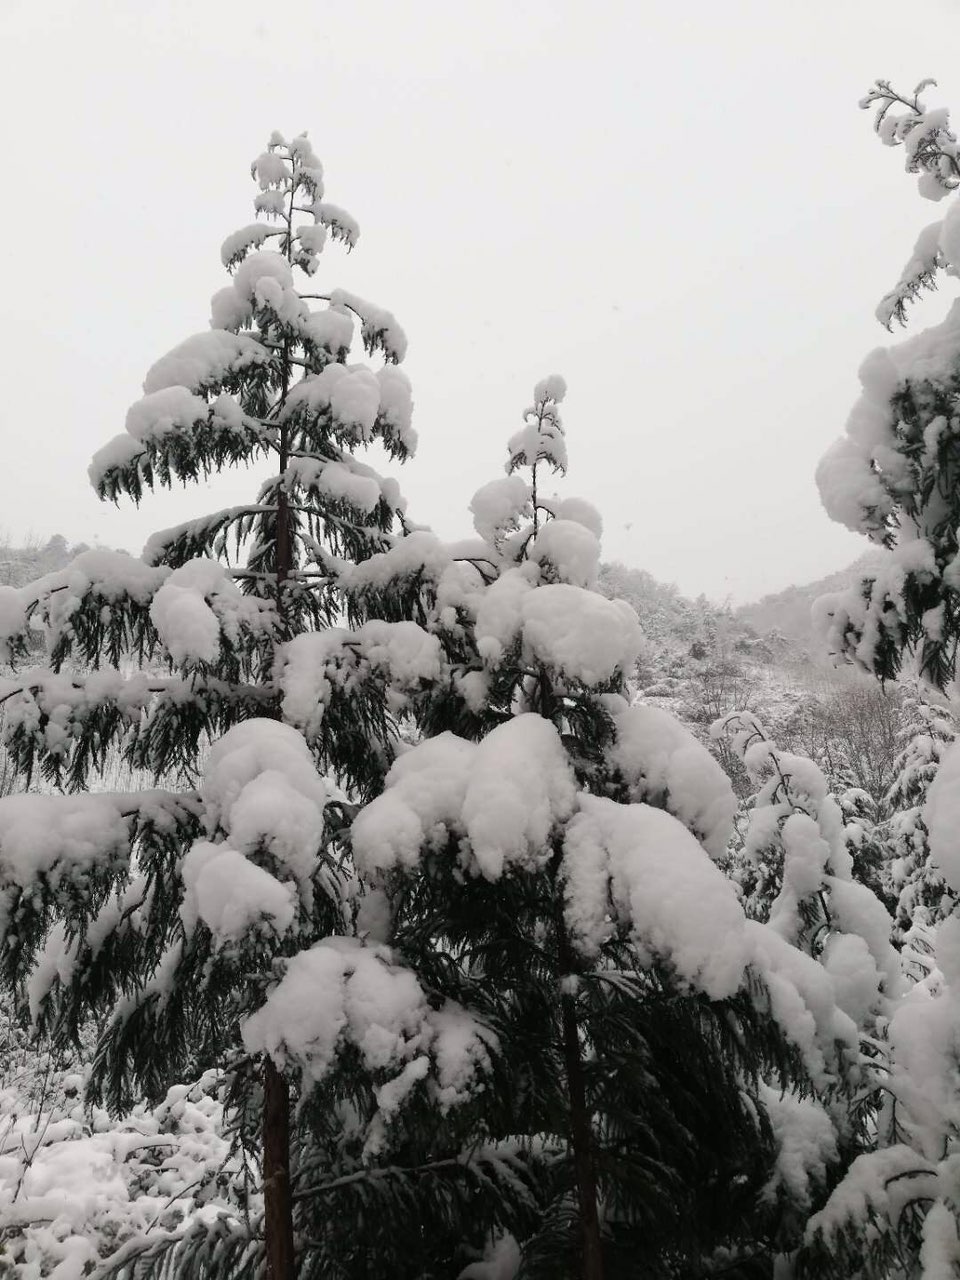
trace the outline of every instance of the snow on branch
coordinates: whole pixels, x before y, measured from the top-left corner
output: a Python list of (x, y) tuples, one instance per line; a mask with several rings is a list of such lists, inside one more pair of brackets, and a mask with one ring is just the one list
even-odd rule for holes
[(210, 403), (181, 387), (170, 387), (139, 400), (128, 413), (125, 433), (116, 436), (95, 453), (88, 469), (89, 480), (101, 498), (115, 501), (123, 492), (139, 503), (145, 487), (152, 489), (158, 483), (169, 488), (176, 481), (196, 480), (227, 464), (249, 461), (272, 448), (275, 430), (242, 411), (236, 400), (223, 393)]
[(401, 456), (412, 455), (416, 446), (416, 434), (411, 425), (412, 401), (409, 381), (402, 371), (389, 365), (375, 372), (365, 366), (330, 363), (319, 374), (307, 376), (292, 389), (285, 402), (280, 420), (294, 424), (309, 435), (315, 435), (320, 427), (333, 428), (344, 445), (369, 444), (378, 434), (390, 453)]
[[(274, 354), (254, 337), (246, 334), (236, 334), (223, 330), (213, 329), (185, 339), (151, 366), (144, 379), (143, 389), (148, 399), (153, 393), (184, 388), (191, 392), (200, 393), (213, 388), (218, 388), (233, 376), (260, 366), (270, 365)], [(142, 439), (146, 431), (134, 429), (137, 414), (150, 410), (141, 411), (135, 405), (128, 415), (127, 430)], [(131, 427), (131, 414), (135, 416)]]
[(630, 705), (619, 695), (607, 695), (605, 704), (613, 719), (615, 739), (606, 756), (622, 776), (631, 802), (645, 801), (663, 807), (681, 821), (703, 844), (712, 857), (719, 858), (723, 854), (730, 836), (738, 803), (728, 776), (707, 749), (676, 719), (660, 708), (650, 705)]
[(353, 631), (334, 627), (302, 634), (278, 648), (274, 675), (282, 695), (282, 708), (285, 719), (302, 731), (310, 742), (317, 739), (331, 696), (354, 694), (367, 682), (376, 681), (372, 695), (384, 698), (396, 710), (402, 705), (404, 694), (439, 679), (442, 667), (440, 641), (410, 620), (394, 623), (372, 619)]
[(863, 109), (877, 107), (874, 122), (875, 129), (884, 144), (890, 146), (902, 145), (906, 153), (906, 168), (908, 172), (918, 174), (921, 195), (937, 201), (956, 189), (960, 182), (960, 152), (956, 136), (949, 128), (949, 114), (946, 108), (927, 110), (919, 96), (927, 87), (935, 85), (936, 80), (928, 79), (920, 82), (911, 95), (902, 95), (893, 89), (888, 81), (879, 79), (859, 104)]
[(490, 1054), (499, 1048), (496, 1034), (465, 1009), (448, 999), (439, 1009), (432, 1008), (414, 973), (396, 962), (389, 949), (348, 938), (328, 938), (289, 960), (280, 982), (242, 1026), (243, 1042), (249, 1053), (269, 1053), (279, 1067), (291, 1063), (300, 1067), (307, 1087), (323, 1081), (346, 1044), (353, 1045), (377, 1080), (376, 1109), (368, 1124), (363, 1148), (366, 1159), (377, 1155), (387, 1142), (387, 1128), (414, 1090), (426, 1089), (442, 1112), (472, 1096), (490, 1069)]
[(197, 796), (188, 792), (178, 794), (158, 789), (137, 792), (69, 795), (22, 794), (0, 798), (0, 942), (5, 946), (5, 967), (24, 970), (55, 919), (71, 921), (71, 928), (82, 929), (84, 920), (96, 915), (105, 890), (131, 876), (133, 851), (139, 847), (177, 845), (196, 830), (199, 811)]
[(361, 322), (361, 333), (365, 348), (371, 354), (380, 349), (387, 361), (395, 363), (404, 359), (407, 347), (407, 337), (392, 313), (371, 303), (348, 291), (337, 288), (330, 295), (331, 306), (344, 305), (358, 316)]
[(509, 460), (505, 467), (509, 474), (521, 466), (536, 467), (541, 460), (547, 462), (554, 471), (565, 473), (567, 468), (567, 455), (564, 429), (558, 407), (565, 397), (566, 387), (564, 379), (558, 375), (553, 375), (538, 383), (534, 390), (534, 404), (524, 411), (525, 426), (511, 437), (508, 443)]
[(934, 290), (937, 286), (937, 273), (945, 264), (940, 241), (943, 224), (942, 220), (926, 227), (919, 235), (910, 258), (905, 266), (897, 283), (883, 298), (876, 309), (876, 317), (889, 331), (895, 321), (905, 326), (907, 305), (918, 299), (924, 290)]

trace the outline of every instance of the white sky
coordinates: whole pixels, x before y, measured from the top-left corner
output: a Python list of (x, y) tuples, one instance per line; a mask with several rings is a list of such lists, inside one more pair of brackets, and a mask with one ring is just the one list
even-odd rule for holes
[[(886, 338), (872, 309), (900, 272), (920, 228), (943, 213), (920, 199), (899, 153), (882, 149), (857, 101), (878, 74), (908, 88), (925, 75), (941, 79), (926, 100), (960, 106), (960, 0), (623, 0), (417, 0), (257, 3), (240, 0), (0, 0), (0, 137), (6, 179), (0, 220), (4, 314), (0, 528), (10, 537), (53, 534), (139, 550), (149, 532), (245, 497), (251, 487), (237, 482), (146, 498), (141, 512), (99, 505), (84, 474), (92, 451), (120, 430), (147, 366), (182, 338), (207, 326), (209, 297), (223, 282), (218, 249), (225, 234), (253, 219), (249, 163), (275, 127), (290, 135), (306, 127), (326, 170), (327, 197), (352, 211), (363, 231), (354, 254), (328, 249), (318, 282), (347, 287), (394, 311), (408, 333), (420, 453), (399, 475), (413, 517), (448, 537), (469, 533), (468, 498), (503, 466), (504, 446), (537, 378), (560, 371), (570, 385), (564, 413), (572, 470), (562, 490), (592, 499), (606, 518), (605, 553), (696, 593), (744, 600), (842, 567), (867, 546), (822, 514), (812, 477), (817, 460), (845, 423), (862, 355)], [(918, 309), (912, 327), (946, 309), (943, 293)]]

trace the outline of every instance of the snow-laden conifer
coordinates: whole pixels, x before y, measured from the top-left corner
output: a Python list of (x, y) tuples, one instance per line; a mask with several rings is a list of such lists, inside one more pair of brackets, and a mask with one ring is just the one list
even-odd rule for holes
[[(919, 906), (917, 925), (906, 933), (900, 953), (891, 944), (891, 919), (878, 896), (855, 876), (853, 856), (862, 843), (851, 839), (843, 822), (843, 805), (829, 793), (822, 772), (808, 760), (780, 751), (748, 713), (739, 713), (716, 727), (729, 734), (762, 784), (753, 806), (738, 861), (747, 908), (817, 958), (829, 974), (836, 1000), (859, 1028), (860, 1064), (847, 1090), (832, 1089), (820, 1096), (835, 1139), (833, 1175), (837, 1182), (825, 1204), (808, 1196), (802, 1246), (793, 1256), (790, 1274), (801, 1276), (919, 1276), (926, 1239), (948, 1240), (945, 1213), (949, 1198), (944, 1180), (953, 1143), (944, 1140), (956, 1110), (955, 1053), (944, 1029), (955, 1013), (941, 953), (947, 938), (938, 932), (935, 960), (931, 921)], [(915, 803), (930, 781), (928, 745), (914, 720), (910, 727), (917, 751), (907, 745), (900, 761), (902, 787), (893, 787), (897, 798), (915, 807), (891, 820), (899, 834), (923, 830), (930, 817)], [(913, 877), (914, 896), (922, 874), (931, 888), (933, 872), (917, 865)], [(927, 711), (922, 724), (928, 732), (935, 717), (931, 705), (919, 702)], [(955, 831), (955, 816), (948, 802), (943, 828)], [(803, 1132), (808, 1143), (816, 1133), (809, 1115)], [(945, 717), (938, 718), (938, 730), (950, 729)]]
[(872, 1029), (874, 1018), (900, 990), (900, 963), (890, 940), (892, 922), (885, 906), (872, 889), (856, 879), (840, 802), (830, 791), (822, 771), (808, 758), (780, 750), (754, 715), (748, 712), (735, 712), (715, 724), (714, 734), (728, 738), (759, 787), (746, 825), (740, 862), (745, 908), (752, 917), (766, 921), (780, 935), (820, 960), (833, 977), (838, 1002), (860, 1027)]
[[(948, 1276), (960, 1268), (956, 1183), (958, 1106), (956, 1026), (960, 974), (956, 898), (960, 891), (957, 852), (957, 753), (953, 716), (918, 692), (908, 700), (909, 714), (895, 780), (888, 794), (889, 884), (897, 893), (905, 986), (874, 1042), (879, 1089), (871, 1143), (844, 1173), (825, 1204), (808, 1222), (799, 1273), (812, 1276)], [(905, 653), (916, 651), (922, 674), (942, 691), (956, 675), (958, 578), (957, 391), (960, 386), (960, 313), (955, 302), (943, 322), (894, 347), (873, 352), (861, 366), (862, 393), (850, 416), (845, 434), (824, 457), (817, 474), (828, 514), (889, 548), (887, 561), (855, 588), (817, 603), (830, 648), (885, 679), (898, 674)], [(960, 264), (957, 195), (960, 152), (945, 109), (928, 110), (919, 96), (931, 81), (903, 96), (879, 80), (861, 105), (877, 107), (876, 128), (884, 144), (903, 147), (908, 171), (917, 175), (922, 196), (947, 201), (945, 217), (923, 230), (899, 280), (877, 308), (882, 323), (905, 322), (908, 303)]]
[[(860, 366), (861, 393), (848, 418), (846, 429), (819, 463), (817, 480), (825, 510), (832, 518), (890, 550), (885, 562), (853, 588), (817, 602), (820, 624), (829, 649), (887, 680), (897, 675), (905, 649), (917, 652), (922, 673), (941, 689), (955, 674), (960, 621), (960, 543), (960, 505), (957, 398), (960, 387), (960, 302), (955, 302), (944, 320), (898, 345), (873, 351)], [(918, 174), (921, 195), (946, 202), (946, 216), (925, 230), (899, 282), (881, 303), (877, 316), (889, 326), (894, 319), (905, 321), (907, 304), (925, 287), (932, 287), (943, 274), (956, 276), (960, 261), (959, 149), (945, 109), (927, 109), (919, 95), (931, 81), (923, 82), (912, 95), (902, 96), (880, 80), (861, 105), (877, 105), (876, 128), (886, 145), (903, 147), (908, 171)]]
[(934, 931), (934, 949), (925, 975), (910, 986), (892, 1008), (886, 1033), (877, 1044), (881, 1086), (880, 1103), (873, 1122), (873, 1140), (843, 1174), (824, 1206), (807, 1222), (799, 1275), (831, 1277), (862, 1276), (867, 1280), (884, 1280), (891, 1276), (948, 1276), (960, 1267), (960, 1223), (955, 1195), (958, 1107), (956, 1031), (960, 990), (958, 920), (952, 915), (941, 921)]
[[(406, 695), (423, 737), (397, 755), (380, 794), (359, 809), (349, 839), (363, 888), (355, 942), (324, 941), (294, 959), (245, 1029), (246, 1043), (313, 1082), (306, 1104), (325, 1125), (325, 1150), (356, 1152), (355, 1194), (365, 1187), (392, 1231), (376, 1237), (377, 1265), (388, 1274), (445, 1275), (459, 1254), (464, 1276), (523, 1275), (686, 1274), (720, 1257), (746, 1267), (796, 1244), (800, 1209), (812, 1203), (836, 1154), (836, 1133), (825, 1109), (783, 1088), (845, 1089), (857, 1067), (858, 1027), (837, 1002), (825, 967), (774, 928), (746, 918), (735, 890), (714, 862), (724, 849), (737, 803), (729, 783), (708, 750), (670, 716), (633, 701), (628, 679), (642, 635), (632, 608), (596, 593), (601, 517), (588, 502), (544, 494), (544, 468), (565, 468), (560, 379), (538, 384), (520, 436), (510, 441), (507, 475), (480, 488), (471, 504), (476, 537), (449, 544), (420, 529), (347, 571), (342, 580), (356, 603), (399, 623), (414, 616), (439, 645), (440, 674)], [(431, 1213), (429, 1180), (446, 1168), (466, 1177), (469, 1154), (512, 1162), (513, 1191), (477, 1197), (473, 1228), (461, 1226), (459, 1243), (427, 1216), (413, 1238), (402, 1218)], [(389, 1031), (374, 1057), (349, 1015), (353, 985), (368, 971), (391, 993)], [(299, 1203), (317, 1274), (331, 1274), (344, 1246), (321, 1210), (319, 1203)], [(321, 681), (307, 694), (312, 663), (294, 656), (285, 672), (298, 723), (308, 727), (329, 693)]]
[[(33, 1023), (60, 1045), (92, 1024), (100, 1031), (87, 1095), (115, 1110), (162, 1099), (171, 1085), (216, 1068), (239, 1142), (264, 1180), (266, 1219), (239, 1208), (201, 1220), (185, 1243), (173, 1231), (163, 1258), (181, 1274), (225, 1274), (239, 1262), (256, 1271), (266, 1251), (273, 1280), (293, 1275), (288, 1087), (268, 1057), (245, 1048), (240, 1028), (276, 980), (277, 959), (346, 928), (345, 882), (336, 845), (350, 806), (375, 791), (392, 757), (391, 686), (414, 683), (430, 670), (430, 641), (413, 625), (375, 624), (340, 585), (348, 566), (384, 549), (403, 515), (399, 489), (359, 456), (370, 443), (401, 460), (414, 449), (410, 386), (398, 366), (406, 341), (392, 314), (340, 289), (321, 294), (314, 283), (327, 241), (353, 246), (359, 231), (350, 215), (325, 200), (322, 169), (306, 137), (274, 136), (254, 163), (257, 221), (226, 239), (221, 256), (230, 280), (213, 298), (210, 328), (183, 341), (152, 365), (121, 433), (96, 453), (89, 476), (102, 498), (140, 500), (145, 491), (201, 480), (228, 465), (253, 466), (264, 477), (247, 502), (153, 535), (141, 557), (95, 549), (23, 589), (0, 588), (0, 636), (6, 658), (30, 658), (30, 637), (43, 633), (49, 666), (16, 670), (2, 685), (4, 745), (20, 770), (66, 786), (66, 795), (16, 795), (0, 801), (0, 928), (4, 989)], [(308, 741), (284, 718), (296, 646), (318, 641), (326, 654), (323, 714), (312, 717)], [(91, 794), (84, 789), (117, 748), (133, 770), (154, 774), (157, 786), (118, 794)], [(383, 361), (357, 363), (358, 346)]]
[(951, 912), (956, 903), (939, 870), (932, 864), (924, 808), (931, 786), (938, 773), (942, 759), (957, 737), (954, 713), (944, 699), (934, 700), (920, 682), (915, 683), (904, 699), (905, 721), (901, 736), (902, 747), (896, 761), (896, 776), (885, 800), (888, 816), (883, 827), (886, 875), (891, 891), (897, 898), (896, 925), (907, 949), (918, 952), (919, 964), (932, 951), (932, 927)]

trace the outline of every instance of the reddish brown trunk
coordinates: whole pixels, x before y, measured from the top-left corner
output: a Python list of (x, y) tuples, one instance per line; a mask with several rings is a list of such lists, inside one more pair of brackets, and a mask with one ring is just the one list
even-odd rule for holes
[(288, 1085), (268, 1055), (263, 1066), (263, 1140), (264, 1218), (267, 1280), (295, 1280), (295, 1261), (289, 1160), (290, 1142), (290, 1103)]
[[(280, 614), (282, 628), (286, 625), (284, 602), (284, 594), (285, 584), (292, 568), (292, 544), (290, 522), (289, 497), (281, 487), (278, 493), (278, 502), (276, 532), (276, 584), (278, 613)], [(287, 461), (285, 455), (282, 460), (282, 469), (285, 470)]]
[[(262, 1127), (264, 1191), (264, 1225), (267, 1280), (294, 1280), (296, 1271), (293, 1224), (293, 1206), (290, 1173), (290, 1144), (291, 1110), (288, 1084), (269, 1056), (265, 1056), (263, 1066), (263, 1104)], [(281, 428), (280, 438), (276, 536), (276, 598), (281, 638), (286, 631), (285, 584), (293, 565), (289, 502), (283, 483), (288, 460), (289, 442), (286, 428)], [(286, 359), (281, 402), (286, 396), (288, 378)]]
[(592, 1129), (587, 1105), (583, 1067), (581, 1057), (575, 1003), (573, 996), (561, 995), (561, 1008), (564, 1058), (570, 1107), (570, 1133), (577, 1187), (582, 1246), (582, 1280), (603, 1280), (603, 1263), (597, 1201), (597, 1189), (593, 1153)]

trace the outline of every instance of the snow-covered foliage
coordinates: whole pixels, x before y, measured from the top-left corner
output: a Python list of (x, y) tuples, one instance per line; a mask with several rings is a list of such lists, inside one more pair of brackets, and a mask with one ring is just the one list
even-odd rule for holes
[[(72, 1141), (36, 1160), (18, 1202), (23, 1237), (14, 1256), (33, 1276), (86, 1274), (110, 1233), (147, 1264), (199, 1275), (213, 1255), (275, 1266), (276, 1232), (263, 1242), (259, 1187), (289, 1221), (291, 1161), (317, 1151), (317, 1129), (298, 1119), (288, 1140), (289, 1087), (263, 1044), (245, 1048), (244, 1034), (283, 986), (283, 958), (352, 927), (350, 874), (342, 838), (353, 805), (375, 791), (397, 746), (394, 712), (421, 681), (440, 677), (437, 641), (408, 620), (379, 619), (342, 593), (349, 565), (387, 548), (405, 507), (397, 485), (357, 455), (371, 443), (400, 460), (415, 448), (410, 387), (399, 367), (406, 341), (392, 314), (342, 290), (319, 296), (314, 278), (331, 241), (354, 246), (359, 230), (349, 214), (324, 199), (322, 169), (306, 137), (273, 137), (253, 165), (258, 221), (227, 238), (221, 255), (231, 280), (213, 299), (211, 328), (180, 343), (151, 366), (121, 434), (97, 453), (89, 475), (101, 498), (139, 500), (145, 489), (198, 480), (227, 465), (271, 465), (272, 472), (248, 502), (154, 535), (142, 556), (88, 549), (33, 580), (0, 588), (0, 649), (17, 666), (1, 683), (4, 746), (17, 769), (69, 790), (0, 799), (0, 977), (9, 1009), (55, 1044), (93, 1036), (93, 1060), (83, 1082), (85, 1102), (131, 1116), (107, 1133), (103, 1119), (83, 1133), (79, 1099), (67, 1127), (42, 1127)], [(136, 1160), (125, 1173), (135, 1134), (156, 1132), (155, 1109), (181, 1080), (199, 1079), (225, 1109), (236, 1156), (249, 1164), (251, 1196), (241, 1214), (197, 1213), (185, 1182), (160, 1178), (184, 1213), (144, 1201)], [(465, 1062), (481, 1063), (488, 1041), (449, 1007), (430, 1012), (434, 1076), (451, 1103), (465, 1090)], [(87, 1160), (96, 1183), (115, 1155), (102, 1190), (130, 1207), (104, 1207), (92, 1186), (88, 1208), (33, 1230), (27, 1219), (50, 1214), (46, 1186), (62, 1172), (67, 1200), (74, 1171)], [(163, 780), (163, 788), (93, 793), (96, 772), (114, 756)], [(370, 356), (383, 355), (379, 368), (359, 362), (353, 350), (355, 332)], [(50, 1272), (53, 1239), (73, 1241)], [(46, 665), (26, 668), (40, 641)], [(330, 1168), (344, 1173), (342, 1154), (330, 1153)], [(366, 1118), (391, 1110), (385, 1095)]]
[(954, 899), (931, 855), (925, 806), (942, 761), (956, 739), (957, 731), (954, 714), (945, 699), (933, 700), (921, 684), (915, 683), (905, 700), (905, 720), (901, 738), (902, 747), (896, 762), (896, 777), (885, 798), (887, 817), (884, 832), (886, 848), (885, 878), (897, 900), (897, 927), (907, 945), (928, 954), (931, 946), (930, 928), (952, 911)]
[[(463, 1025), (465, 1099), (445, 1115), (447, 1142), (461, 1123), (507, 1126), (531, 1159), (549, 1133), (573, 1134), (554, 1158), (578, 1187), (580, 1212), (564, 1227), (571, 1203), (553, 1182), (541, 1182), (539, 1208), (526, 1223), (500, 1218), (489, 1236), (531, 1274), (556, 1274), (579, 1249), (631, 1249), (650, 1266), (681, 1244), (680, 1222), (694, 1214), (710, 1237), (695, 1252), (727, 1247), (744, 1206), (707, 1206), (693, 1189), (737, 1168), (755, 1192), (748, 1213), (770, 1252), (779, 1233), (797, 1243), (798, 1208), (813, 1204), (838, 1153), (838, 1134), (825, 1110), (780, 1092), (790, 1082), (844, 1096), (858, 1078), (860, 1022), (878, 1008), (895, 969), (884, 908), (851, 880), (838, 806), (809, 781), (836, 846), (822, 868), (847, 932), (839, 931), (833, 972), (798, 946), (798, 932), (746, 916), (735, 885), (718, 868), (738, 805), (729, 781), (709, 749), (662, 708), (634, 701), (630, 679), (643, 638), (633, 610), (594, 591), (602, 526), (590, 504), (544, 496), (532, 473), (546, 461), (561, 471), (558, 379), (539, 384), (521, 441), (509, 442), (509, 479), (482, 486), (471, 504), (476, 538), (446, 545), (427, 531), (412, 532), (343, 575), (349, 597), (395, 622), (418, 618), (405, 707), (423, 736), (394, 759), (380, 794), (361, 807), (351, 824), (351, 850), (363, 886), (356, 919), (363, 946), (326, 943), (297, 955), (244, 1036), (315, 1080), (312, 1096), (331, 1099), (345, 1064), (373, 1075), (373, 1108), (354, 1131), (363, 1150), (436, 1140), (444, 1091), (431, 1023), (438, 1007), (457, 1009)], [(293, 641), (281, 680), (300, 725), (322, 724), (331, 690), (367, 661), (360, 637), (347, 655), (333, 643)], [(382, 975), (375, 1003), (352, 1015), (353, 987), (368, 970)], [(663, 1144), (656, 1175), (635, 1164), (652, 1130)], [(490, 1243), (463, 1274), (485, 1275), (501, 1247)], [(665, 1038), (672, 1043), (669, 1072), (652, 1049)], [(675, 1074), (680, 1040), (694, 1075)], [(368, 1057), (372, 1015), (381, 1058)], [(857, 976), (869, 970), (874, 987), (865, 996)]]
[(956, 1133), (960, 1093), (957, 1082), (956, 1027), (960, 986), (960, 921), (950, 915), (934, 930), (935, 951), (928, 974), (909, 988), (894, 1007), (885, 1036), (875, 1044), (882, 1086), (870, 1147), (853, 1161), (825, 1204), (807, 1223), (804, 1253), (812, 1274), (843, 1276), (853, 1274), (879, 1278), (894, 1274), (932, 1276), (954, 1274), (960, 1259), (960, 1243), (954, 1190), (958, 1157)]
[[(941, 689), (954, 674), (958, 619), (960, 497), (956, 483), (958, 421), (955, 402), (960, 381), (960, 302), (954, 303), (943, 321), (893, 347), (877, 349), (860, 366), (861, 395), (851, 411), (844, 434), (822, 459), (816, 477), (829, 516), (889, 549), (884, 561), (856, 587), (822, 601), (819, 607), (820, 626), (828, 648), (886, 679), (897, 674), (904, 648), (917, 650), (922, 672)], [(884, 323), (905, 318), (905, 305), (921, 288), (934, 285), (939, 270), (955, 275), (960, 267), (960, 215), (956, 206), (960, 169), (957, 144), (945, 109), (928, 110), (918, 96), (931, 81), (925, 81), (907, 98), (880, 80), (862, 105), (878, 104), (876, 128), (885, 144), (905, 147), (907, 170), (919, 174), (920, 193), (930, 199), (948, 198), (946, 218), (924, 232), (896, 288), (884, 300), (878, 312)]]
[(242, 1224), (248, 1215), (260, 1212), (256, 1171), (247, 1165), (224, 1127), (224, 1110), (216, 1073), (211, 1072), (192, 1085), (175, 1085), (155, 1108), (140, 1103), (121, 1121), (101, 1109), (83, 1106), (83, 1071), (48, 1064), (32, 1082), (8, 1079), (0, 1088), (0, 1253), (4, 1275), (13, 1280), (61, 1280), (93, 1274), (94, 1270), (135, 1251), (157, 1236), (175, 1242), (200, 1225)]
[(716, 724), (714, 733), (727, 735), (759, 786), (747, 822), (738, 864), (746, 909), (753, 918), (766, 921), (775, 933), (819, 958), (832, 979), (838, 1004), (859, 1029), (873, 1029), (875, 1019), (900, 992), (900, 961), (890, 941), (892, 922), (886, 908), (870, 888), (853, 878), (853, 861), (846, 840), (841, 805), (829, 791), (824, 776), (812, 761), (780, 750), (750, 713), (735, 713)]
[[(960, 923), (955, 912), (960, 883), (956, 795), (958, 767), (955, 714), (946, 698), (934, 699), (918, 682), (908, 692), (894, 779), (883, 800), (884, 819), (874, 830), (887, 854), (883, 877), (896, 903), (903, 984), (869, 1044), (874, 1085), (869, 1141), (807, 1225), (802, 1274), (887, 1280), (890, 1276), (945, 1277), (959, 1273), (960, 1253), (956, 1189), (958, 1090), (957, 1003), (960, 986)], [(960, 382), (960, 305), (955, 301), (943, 321), (906, 341), (868, 356), (861, 369), (862, 392), (842, 437), (821, 462), (817, 477), (828, 514), (888, 548), (885, 557), (856, 587), (821, 601), (817, 612), (830, 649), (884, 678), (896, 676), (905, 653), (916, 651), (921, 675), (943, 692), (956, 674), (960, 508), (957, 482), (957, 392)], [(882, 300), (877, 315), (884, 324), (905, 323), (907, 305), (943, 274), (956, 276), (960, 265), (959, 148), (945, 109), (927, 110), (919, 96), (930, 80), (905, 97), (880, 80), (861, 105), (877, 106), (876, 129), (885, 145), (904, 147), (907, 171), (918, 175), (922, 196), (947, 202), (944, 218), (923, 231), (895, 287)]]
[[(634, 1275), (947, 1275), (955, 1268), (959, 927), (934, 878), (960, 894), (952, 714), (919, 699), (889, 786), (898, 698), (845, 706), (848, 728), (806, 714), (804, 689), (777, 690), (752, 674), (777, 643), (737, 630), (732, 612), (652, 589), (601, 563), (602, 516), (588, 501), (545, 491), (568, 467), (563, 378), (544, 378), (507, 447), (506, 474), (478, 489), (470, 506), (474, 535), (452, 543), (407, 522), (398, 484), (359, 456), (370, 444), (400, 460), (415, 448), (410, 387), (397, 366), (407, 343), (392, 314), (344, 290), (313, 291), (329, 244), (356, 245), (357, 222), (325, 197), (322, 169), (306, 137), (273, 136), (252, 166), (257, 220), (225, 238), (220, 256), (231, 280), (212, 299), (210, 326), (153, 364), (121, 434), (96, 455), (90, 474), (102, 497), (119, 498), (240, 463), (271, 467), (253, 500), (154, 534), (140, 558), (96, 549), (0, 589), (4, 745), (16, 768), (68, 791), (0, 797), (0, 981), (19, 1035), (44, 1036), (57, 1086), (38, 1101), (8, 1077), (0, 1090), (0, 1270), (19, 1280), (284, 1276), (461, 1280)], [(900, 623), (867, 592), (823, 612), (868, 669), (912, 634), (915, 585), (953, 582), (944, 557), (949, 423), (904, 444), (904, 397), (948, 394), (955, 324), (923, 347), (870, 360), (849, 438), (822, 472), (831, 510), (897, 547), (876, 575)], [(945, 119), (878, 85), (882, 131), (932, 183), (951, 191), (956, 150)], [(923, 237), (885, 311), (887, 320), (955, 254), (952, 214)], [(114, 754), (157, 778), (150, 789), (92, 791), (95, 773)], [(947, 665), (954, 606), (946, 597), (925, 611), (921, 628)], [(899, 894), (898, 953), (878, 888)], [(763, 700), (775, 704), (776, 743), (755, 713)], [(89, 1061), (68, 1073), (58, 1065), (76, 1045)], [(908, 474), (920, 488), (908, 540)], [(355, 339), (382, 365), (354, 361)], [(46, 665), (22, 668), (42, 642)]]

